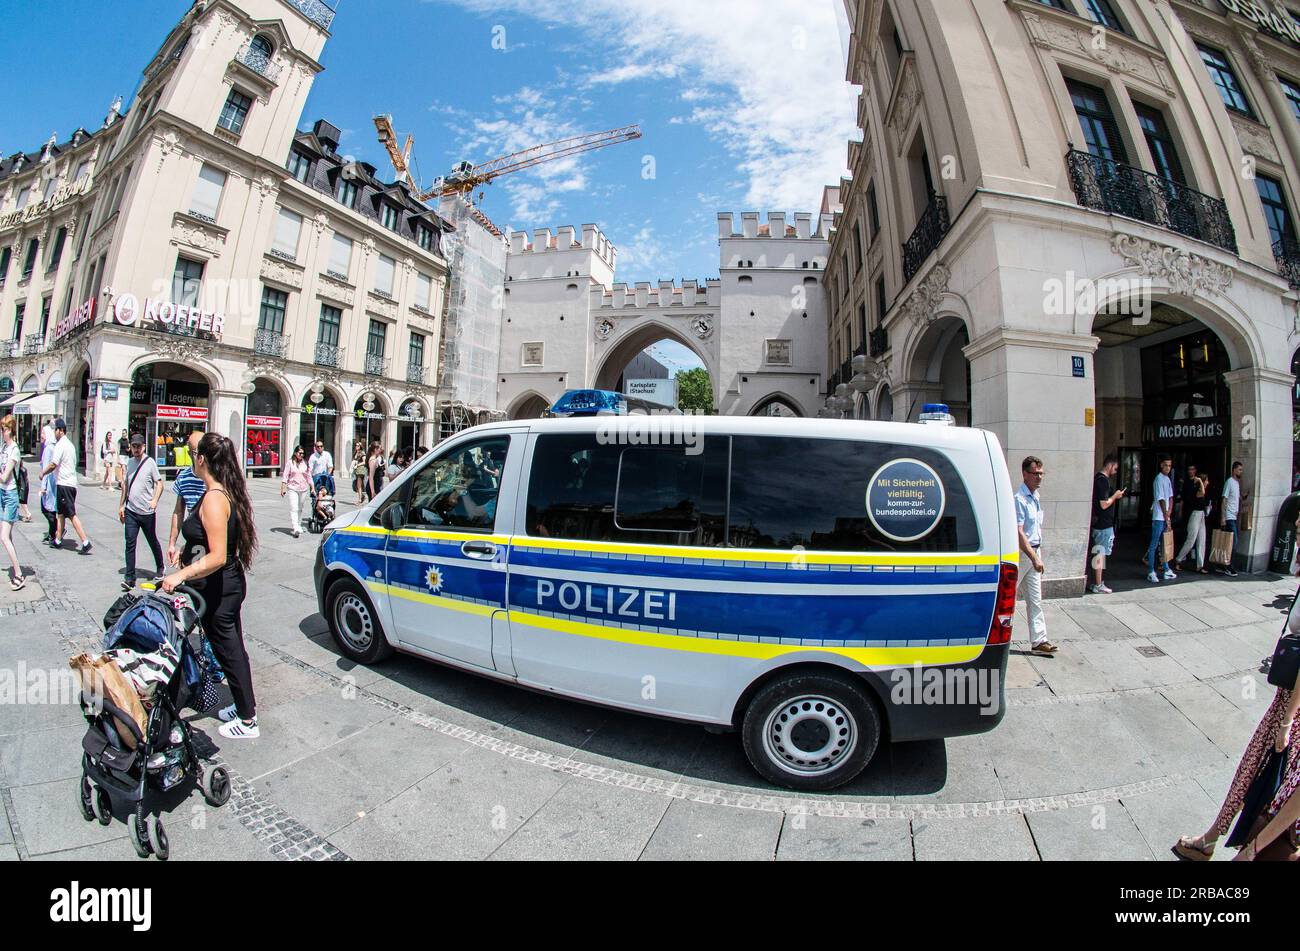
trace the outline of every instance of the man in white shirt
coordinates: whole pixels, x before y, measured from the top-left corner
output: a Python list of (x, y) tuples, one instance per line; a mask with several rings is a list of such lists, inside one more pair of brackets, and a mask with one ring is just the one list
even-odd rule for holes
[[(1239, 461), (1233, 461), (1230, 478), (1225, 481), (1220, 515), (1221, 527), (1233, 535), (1233, 553), (1234, 559), (1239, 535), (1239, 517), (1241, 504), (1249, 495), (1242, 492), (1241, 481), (1245, 466)], [(1224, 572), (1230, 576), (1236, 576), (1237, 572), (1231, 563), (1225, 567)]]
[(1045, 568), (1039, 553), (1042, 542), (1043, 513), (1039, 491), (1045, 468), (1038, 457), (1028, 456), (1022, 462), (1023, 481), (1014, 497), (1019, 546), (1022, 556), (1020, 589), (1025, 599), (1027, 616), (1031, 630), (1031, 648), (1034, 653), (1048, 655), (1055, 654), (1059, 648), (1047, 639), (1047, 627), (1042, 602), (1042, 579)]
[(79, 538), (78, 553), (85, 555), (91, 553), (92, 545), (76, 513), (77, 481), (76, 471), (77, 457), (76, 448), (67, 437), (66, 422), (61, 417), (54, 422), (56, 441), (49, 462), (42, 470), (42, 478), (52, 473), (56, 475), (56, 539), (50, 547), (61, 547), (61, 541), (69, 522)]
[(334, 462), (331, 453), (325, 450), (323, 442), (317, 441), (314, 447), (314, 451), (308, 460), (309, 474), (312, 482), (313, 494), (322, 484), (326, 487), (330, 496), (335, 495), (334, 469)]
[[(1149, 569), (1147, 580), (1152, 583), (1160, 583), (1162, 572), (1164, 580), (1175, 580), (1177, 576), (1170, 568), (1164, 555), (1164, 535), (1166, 531), (1172, 532), (1172, 510), (1173, 488), (1170, 476), (1172, 469), (1172, 457), (1165, 455), (1159, 459), (1159, 470), (1153, 482), (1152, 525), (1151, 534), (1146, 559)], [(1156, 569), (1160, 565), (1160, 574)]]

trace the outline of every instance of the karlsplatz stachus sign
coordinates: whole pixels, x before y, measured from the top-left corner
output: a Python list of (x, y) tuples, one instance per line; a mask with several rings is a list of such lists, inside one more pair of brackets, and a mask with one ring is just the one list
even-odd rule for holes
[(33, 221), (58, 208), (67, 202), (88, 192), (91, 186), (92, 177), (87, 175), (78, 181), (61, 187), (53, 193), (49, 199), (30, 205), (23, 209), (11, 212), (0, 217), (0, 231)]
[(1288, 16), (1284, 16), (1265, 7), (1256, 0), (1221, 0), (1224, 6), (1232, 13), (1254, 23), (1262, 29), (1290, 42), (1300, 45), (1300, 24)]

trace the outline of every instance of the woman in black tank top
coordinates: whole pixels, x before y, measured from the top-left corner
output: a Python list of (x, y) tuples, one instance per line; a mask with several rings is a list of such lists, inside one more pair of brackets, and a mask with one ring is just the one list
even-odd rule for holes
[(250, 665), (242, 634), (242, 605), (247, 593), (245, 574), (257, 545), (250, 500), (233, 443), (225, 436), (209, 433), (200, 440), (193, 462), (193, 473), (204, 481), (207, 491), (182, 524), (181, 568), (164, 578), (160, 587), (170, 593), (182, 584), (191, 586), (205, 599), (203, 626), (227, 679), (235, 703), (219, 711), (219, 718), (224, 721), (218, 732), (227, 739), (256, 738), (259, 734)]

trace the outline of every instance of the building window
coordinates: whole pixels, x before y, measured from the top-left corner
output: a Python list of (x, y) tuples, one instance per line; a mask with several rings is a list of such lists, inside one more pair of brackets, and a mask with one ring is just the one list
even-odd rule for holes
[(386, 352), (387, 325), (384, 321), (370, 318), (367, 339), (367, 357), (382, 360)]
[(1038, 0), (1042, 5), (1049, 6), (1057, 9), (1064, 10), (1068, 12), (1072, 12), (1063, 0)]
[(384, 296), (391, 298), (394, 290), (395, 260), (383, 254), (379, 254), (377, 260), (374, 290)]
[(531, 342), (523, 344), (521, 362), (522, 366), (542, 366), (544, 362), (544, 342)]
[(861, 272), (864, 262), (863, 244), (861, 233), (861, 227), (859, 223), (855, 223), (853, 227), (853, 235), (855, 250), (855, 260), (857, 272)]
[(1067, 87), (1083, 132), (1084, 140), (1090, 153), (1104, 161), (1129, 164), (1125, 146), (1105, 92), (1099, 88), (1068, 80)]
[(1135, 110), (1146, 141), (1151, 158), (1159, 175), (1168, 180), (1181, 184), (1186, 184), (1186, 180), (1172, 136), (1162, 113), (1155, 109), (1140, 103), (1134, 103)]
[(227, 177), (225, 171), (206, 163), (201, 168), (194, 189), (190, 205), (190, 214), (215, 224), (217, 214)]
[(434, 241), (434, 233), (431, 228), (421, 225), (418, 229), (418, 242), (420, 247), (425, 250), (431, 252), (435, 252)]
[(1083, 0), (1089, 18), (1095, 22), (1118, 32), (1124, 32), (1124, 28), (1109, 0)]
[(870, 229), (869, 234), (869, 241), (874, 242), (880, 230), (880, 220), (877, 193), (873, 182), (868, 187), (867, 192), (868, 220)]
[(399, 217), (397, 209), (393, 206), (385, 202), (381, 207), (381, 222), (384, 227), (393, 231), (397, 230)]
[(295, 150), (291, 152), (291, 157), (288, 167), (293, 177), (300, 182), (307, 183), (310, 174), (311, 160), (307, 155), (299, 151)]
[(198, 306), (202, 279), (204, 270), (204, 263), (178, 256), (174, 271), (172, 291), (172, 302), (193, 306)]
[(296, 261), (297, 252), (303, 220), (302, 216), (281, 206), (278, 210), (277, 226), (271, 252), (277, 256)]
[(63, 251), (67, 236), (67, 228), (63, 227), (58, 230), (47, 267), (47, 273), (51, 272), (57, 269), (61, 261)]
[(52, 305), (52, 297), (47, 296), (42, 300), (40, 327), (39, 333), (42, 340), (47, 336), (49, 321)]
[(882, 325), (888, 310), (888, 304), (885, 280), (883, 277), (876, 281), (876, 308), (877, 312), (876, 321), (876, 326), (879, 327)]
[(433, 279), (422, 273), (416, 272), (416, 284), (414, 305), (426, 312), (431, 311)]
[(340, 173), (335, 197), (339, 203), (350, 209), (355, 210), (357, 194), (357, 186), (352, 182), (343, 177)]
[(29, 242), (24, 261), (22, 276), (25, 278), (30, 277), (34, 270), (39, 244), (39, 239), (33, 237)]
[(410, 338), (408, 353), (408, 366), (414, 368), (424, 367), (424, 357), (425, 337), (423, 334), (412, 332)]
[(332, 236), (328, 269), (329, 273), (344, 280), (348, 279), (350, 272), (350, 264), (353, 248), (352, 240), (336, 232)]
[(287, 308), (288, 294), (270, 287), (264, 286), (258, 327), (259, 331), (267, 331), (278, 334), (283, 333)]
[(0, 286), (4, 283), (7, 278), (12, 259), (12, 246), (7, 246), (2, 250), (0, 250)]
[(318, 344), (336, 348), (339, 344), (342, 312), (340, 309), (327, 305), (322, 305), (318, 330)]
[(218, 122), (218, 126), (236, 135), (241, 133), (252, 104), (252, 99), (238, 90), (232, 89), (224, 105)]
[(31, 190), (30, 186), (24, 186), (19, 192), (16, 201), (15, 210), (21, 210), (26, 207), (29, 199)]
[(13, 336), (14, 341), (18, 341), (22, 338), (25, 319), (26, 301), (17, 302), (15, 313)]
[(1276, 248), (1281, 243), (1294, 243), (1296, 239), (1294, 225), (1289, 208), (1281, 183), (1277, 180), (1264, 175), (1257, 175), (1256, 182), (1273, 243)]
[(58, 183), (57, 177), (51, 177), (47, 182), (43, 194), (42, 201), (48, 203), (56, 188)]
[(259, 34), (254, 37), (250, 43), (250, 50), (261, 58), (269, 62), (270, 59), (273, 54), (273, 46), (269, 39), (263, 34)]
[(1255, 118), (1238, 79), (1226, 55), (1219, 50), (1198, 44), (1198, 48), (1202, 59), (1225, 105), (1230, 109), (1249, 117)]
[(83, 160), (78, 166), (74, 178), (74, 182), (81, 182), (89, 172), (91, 164), (89, 160)]
[(1279, 81), (1290, 104), (1294, 114), (1299, 121), (1300, 119), (1300, 86), (1288, 79), (1279, 76)]

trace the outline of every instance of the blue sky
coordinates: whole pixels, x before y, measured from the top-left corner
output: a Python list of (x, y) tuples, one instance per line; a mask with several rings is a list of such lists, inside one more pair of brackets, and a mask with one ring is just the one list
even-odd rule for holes
[[(345, 131), (340, 150), (390, 171), (386, 155), (375, 139), (371, 116), (389, 112), (400, 135), (414, 134), (419, 175), (427, 183), (462, 158), (477, 163), (545, 141), (639, 122), (644, 138), (506, 177), (487, 188), (482, 210), (500, 225), (521, 230), (596, 222), (619, 249), (619, 281), (717, 277), (717, 211), (816, 211), (824, 184), (834, 183), (845, 170), (846, 140), (855, 136), (853, 90), (843, 81), (845, 32), (840, 0), (380, 0), (342, 0), (301, 125), (326, 117)], [(115, 0), (111, 8), (84, 0), (0, 0), (0, 153), (36, 148), (55, 131), (62, 140), (77, 126), (96, 127), (115, 94), (129, 95), (170, 27), (189, 7), (189, 0)]]

